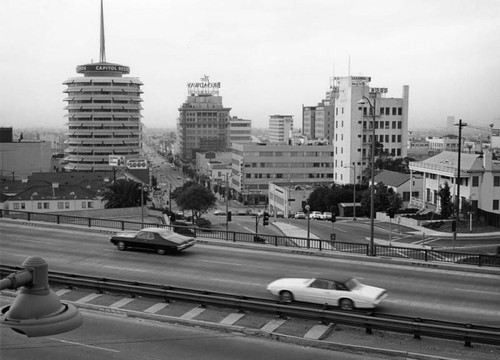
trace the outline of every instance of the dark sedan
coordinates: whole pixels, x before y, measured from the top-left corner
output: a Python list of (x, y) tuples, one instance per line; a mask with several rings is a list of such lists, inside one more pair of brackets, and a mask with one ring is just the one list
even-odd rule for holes
[(151, 227), (143, 229), (137, 232), (126, 232), (118, 233), (110, 237), (110, 242), (116, 246), (118, 250), (123, 251), (128, 248), (132, 248), (156, 251), (158, 254), (162, 255), (168, 252), (177, 253), (194, 245), (196, 241), (193, 237), (181, 235), (168, 229)]

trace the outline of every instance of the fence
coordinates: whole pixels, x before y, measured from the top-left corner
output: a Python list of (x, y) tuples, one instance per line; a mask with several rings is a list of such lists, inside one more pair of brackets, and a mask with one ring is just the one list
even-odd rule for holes
[[(323, 251), (334, 251), (348, 253), (364, 254), (369, 256), (369, 244), (364, 244), (317, 239), (290, 237), (280, 235), (258, 234), (174, 225), (156, 224), (107, 219), (92, 218), (45, 213), (39, 213), (0, 209), (0, 218), (21, 219), (27, 221), (36, 221), (104, 228), (125, 231), (137, 231), (146, 227), (158, 227), (171, 228), (180, 233), (186, 233), (196, 237), (219, 239), (236, 242), (260, 243), (278, 247), (290, 247)], [(432, 261), (447, 262), (481, 266), (500, 267), (500, 256), (469, 253), (453, 252), (425, 249), (420, 249), (378, 245), (374, 245), (374, 255), (420, 260), (428, 262)]]

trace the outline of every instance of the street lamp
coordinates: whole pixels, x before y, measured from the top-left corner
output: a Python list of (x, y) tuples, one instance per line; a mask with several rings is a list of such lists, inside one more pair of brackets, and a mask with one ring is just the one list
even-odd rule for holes
[(307, 239), (309, 239), (310, 235), (310, 205), (306, 205), (305, 208), (307, 215)]
[(375, 214), (374, 212), (375, 208), (374, 203), (374, 180), (375, 174), (374, 170), (375, 156), (375, 138), (376, 104), (376, 93), (373, 93), (373, 105), (370, 101), (366, 96), (363, 96), (361, 100), (357, 103), (363, 105), (368, 104), (371, 110), (372, 114), (372, 132), (371, 155), (371, 186), (370, 193), (371, 197), (370, 204), (370, 231), (369, 256), (375, 256), (374, 241), (374, 218)]
[(356, 221), (356, 179), (357, 181), (356, 174), (356, 167), (355, 162), (353, 162), (351, 167), (350, 165), (344, 166), (346, 168), (352, 168), (353, 170), (353, 174), (354, 178), (353, 183), (353, 221)]

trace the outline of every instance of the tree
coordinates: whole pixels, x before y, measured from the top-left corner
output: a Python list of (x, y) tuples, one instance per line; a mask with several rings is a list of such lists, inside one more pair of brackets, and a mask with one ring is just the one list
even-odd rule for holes
[(441, 211), (441, 215), (444, 219), (448, 219), (449, 217), (453, 215), (454, 207), (451, 194), (450, 189), (448, 182), (446, 182), (440, 186), (438, 192), (439, 198), (440, 196)]
[[(398, 211), (402, 206), (403, 203), (400, 195), (395, 192), (393, 188), (389, 187), (382, 183), (378, 183), (375, 185), (374, 208), (375, 212), (384, 212), (390, 207)], [(365, 214), (370, 214), (371, 204), (371, 191), (368, 187), (367, 189), (361, 192), (361, 206)]]
[(172, 193), (171, 196), (174, 200), (181, 210), (191, 210), (193, 217), (193, 222), (210, 209), (214, 207), (216, 203), (216, 197), (210, 190), (201, 185), (194, 182), (187, 182), (181, 187), (176, 188)]
[[(112, 185), (107, 186), (101, 201), (106, 201), (105, 208), (120, 208), (141, 206), (141, 185), (134, 181), (127, 179), (118, 179)], [(146, 204), (149, 199), (147, 191), (143, 191), (143, 204)]]

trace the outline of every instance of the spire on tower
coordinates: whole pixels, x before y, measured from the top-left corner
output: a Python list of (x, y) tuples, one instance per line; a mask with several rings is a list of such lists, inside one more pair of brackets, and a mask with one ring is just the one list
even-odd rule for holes
[(100, 61), (101, 63), (106, 62), (105, 47), (104, 25), (103, 8), (103, 0), (101, 0), (101, 12), (100, 31)]

